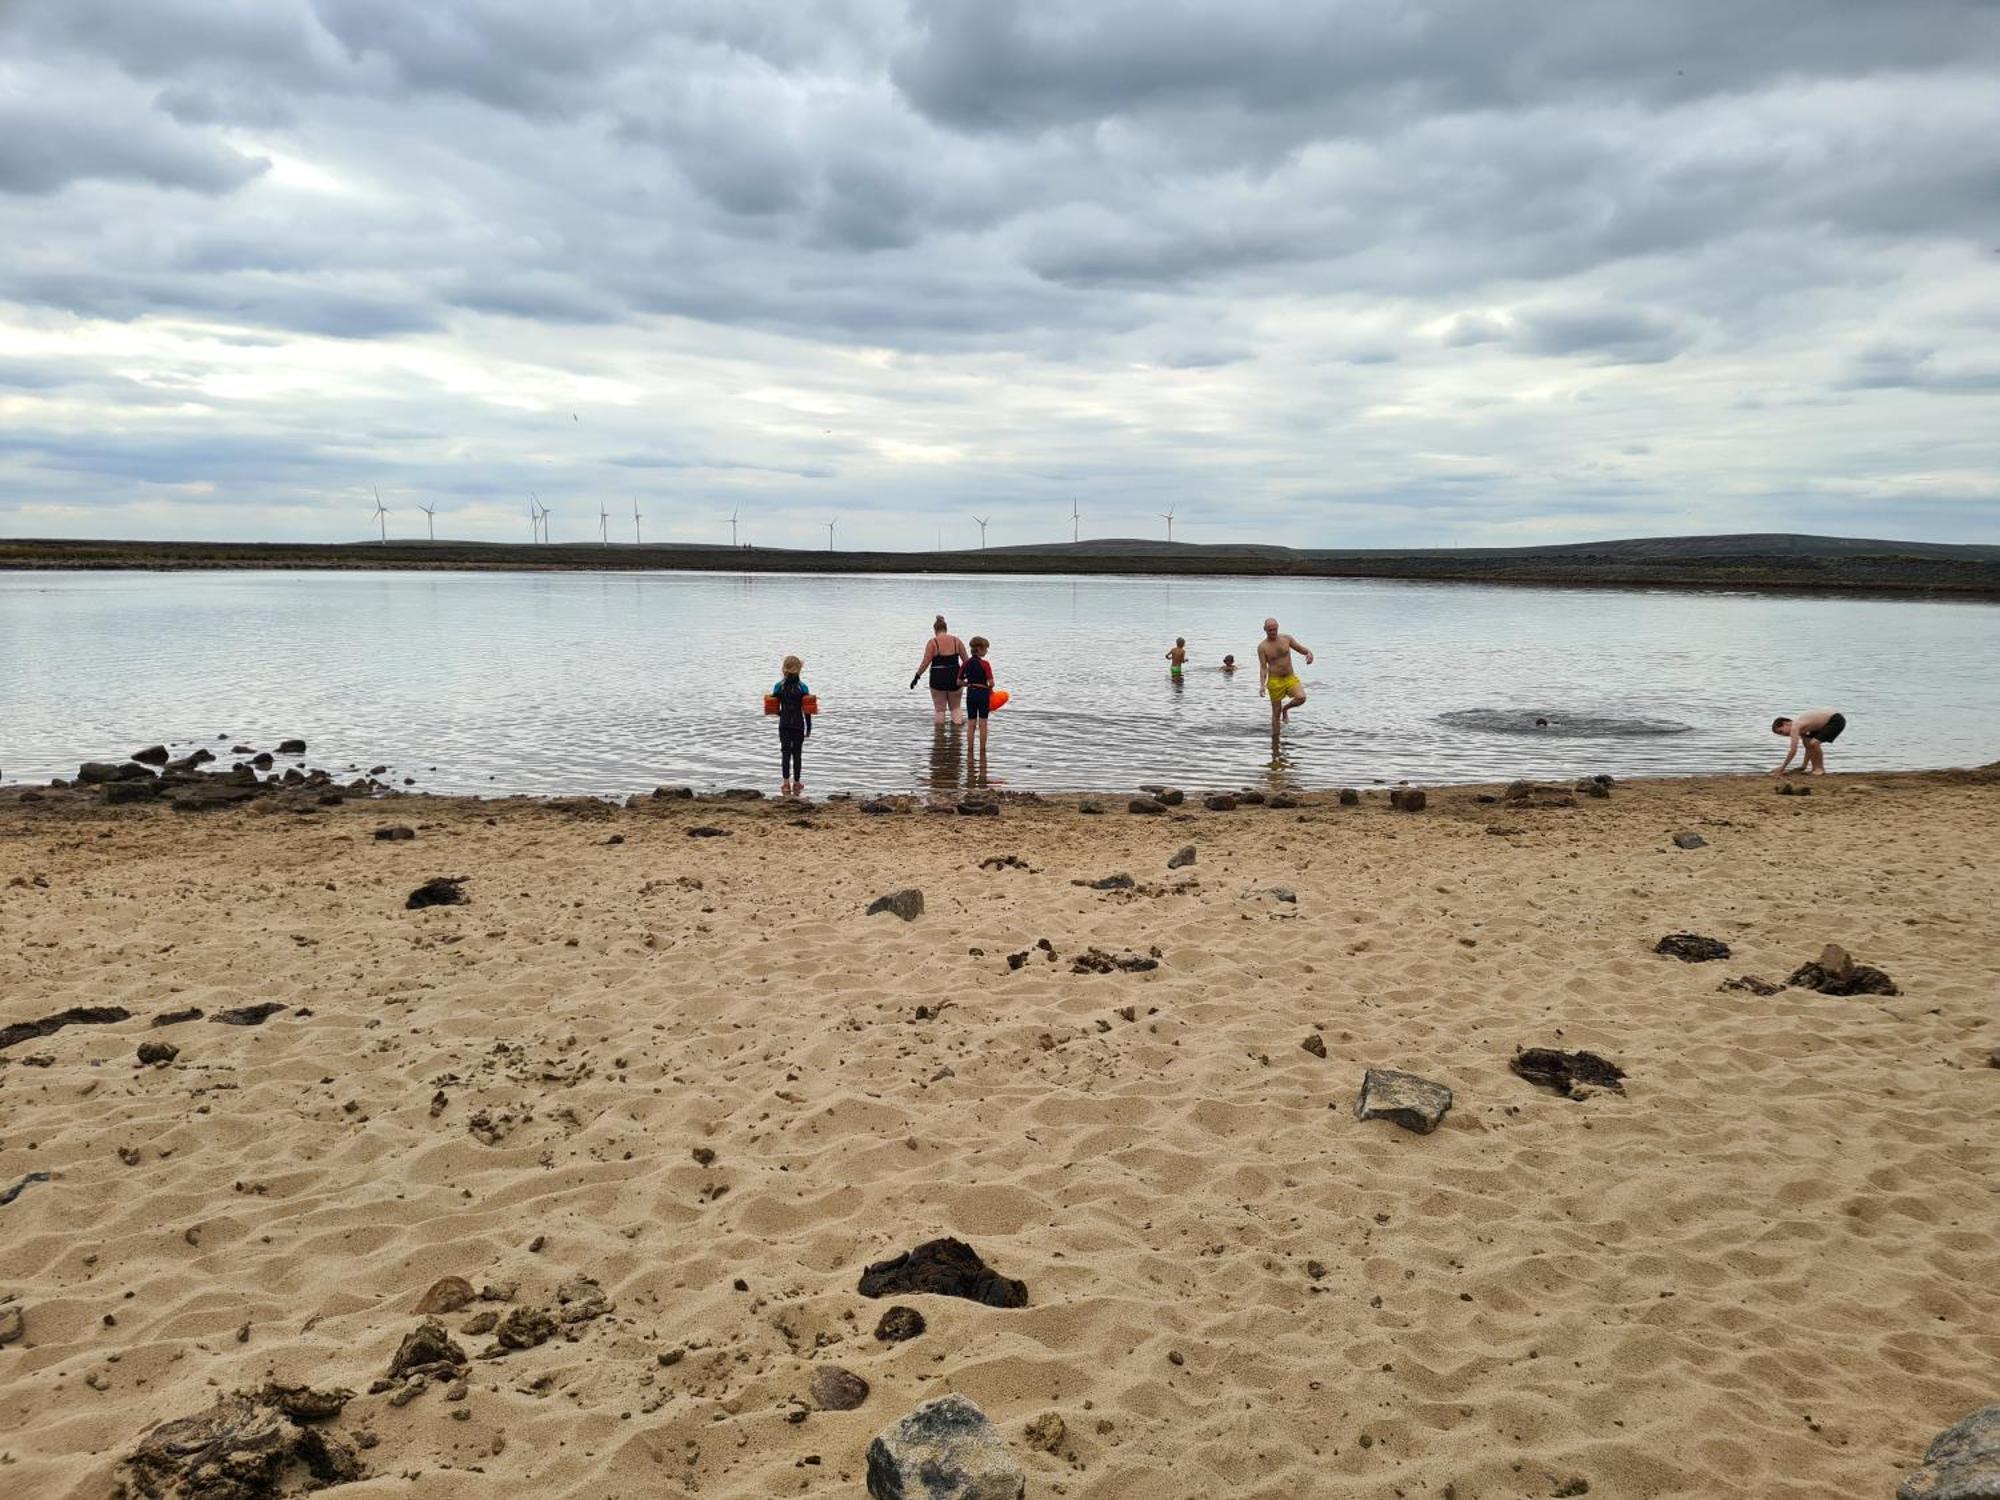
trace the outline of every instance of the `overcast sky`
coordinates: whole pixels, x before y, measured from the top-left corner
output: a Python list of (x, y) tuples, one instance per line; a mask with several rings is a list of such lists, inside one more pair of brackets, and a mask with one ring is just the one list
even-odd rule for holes
[(2000, 4), (1965, 0), (253, 0), (0, 0), (0, 534), (342, 540), (369, 534), (376, 485), (393, 534), (450, 536), (526, 540), (529, 491), (553, 507), (556, 539), (631, 538), (635, 498), (648, 539), (727, 541), (732, 509), (755, 543), (872, 546), (971, 545), (984, 515), (994, 544), (1087, 535), (1174, 536), (1323, 545), (1468, 544), (1767, 529), (1948, 540), (2000, 539)]

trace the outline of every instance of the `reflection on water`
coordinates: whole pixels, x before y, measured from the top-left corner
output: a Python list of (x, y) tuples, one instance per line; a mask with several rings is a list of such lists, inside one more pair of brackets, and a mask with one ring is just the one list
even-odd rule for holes
[[(1051, 579), (594, 574), (0, 573), (0, 767), (10, 780), (74, 773), (77, 763), (164, 740), (181, 745), (307, 737), (316, 765), (389, 764), (428, 790), (623, 793), (661, 783), (777, 785), (776, 730), (759, 703), (786, 652), (798, 652), (822, 706), (804, 763), (813, 792), (1136, 786), (1299, 788), (1389, 781), (1770, 769), (1784, 751), (1767, 726), (1774, 715), (1818, 707), (1843, 710), (1852, 727), (1828, 755), (1834, 769), (1986, 763), (2000, 751), (2000, 609), (1992, 605), (1633, 591), (1574, 591), (1303, 579)], [(988, 635), (998, 683), (1013, 699), (991, 722), (989, 754), (968, 754), (962, 730), (933, 733), (928, 694), (906, 684), (940, 609), (961, 635)], [(1319, 652), (1276, 753), (1252, 655), (1269, 614)], [(1162, 654), (1183, 635), (1191, 657), (1180, 682), (1162, 671)]]

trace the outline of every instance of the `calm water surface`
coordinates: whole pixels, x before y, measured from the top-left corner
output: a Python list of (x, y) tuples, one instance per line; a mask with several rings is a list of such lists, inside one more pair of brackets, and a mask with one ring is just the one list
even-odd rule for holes
[[(42, 779), (161, 740), (181, 747), (306, 737), (316, 766), (390, 765), (432, 791), (624, 794), (660, 783), (776, 786), (777, 734), (758, 706), (786, 651), (800, 653), (823, 710), (805, 757), (811, 791), (944, 789), (981, 778), (931, 732), (928, 693), (906, 689), (940, 609), (960, 636), (988, 635), (999, 681), (1016, 699), (993, 720), (989, 784), (1035, 789), (1122, 788), (1153, 779), (1196, 788), (1465, 780), (1607, 771), (1617, 776), (1770, 769), (1783, 751), (1766, 727), (1773, 714), (1818, 706), (1844, 710), (1851, 726), (1828, 756), (1834, 769), (1958, 766), (2000, 759), (2000, 605), (1289, 579), (1027, 579), (681, 574), (0, 573), (0, 779)], [(1253, 659), (1263, 617), (1271, 613), (1319, 655), (1303, 675), (1309, 694), (1275, 768)], [(1181, 634), (1193, 657), (1184, 683), (1169, 682), (1162, 654)], [(1246, 665), (1231, 679), (1215, 670), (1226, 651)]]

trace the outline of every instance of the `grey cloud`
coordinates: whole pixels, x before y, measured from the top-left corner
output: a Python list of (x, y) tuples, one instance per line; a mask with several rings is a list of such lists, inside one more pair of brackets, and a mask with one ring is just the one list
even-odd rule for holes
[(1843, 388), (1853, 390), (1881, 390), (1900, 389), (1947, 394), (2000, 394), (2000, 361), (1989, 357), (1955, 358), (1948, 355), (1941, 357), (1937, 351), (1878, 346), (1863, 353), (1855, 362), (1850, 374), (1840, 382)]
[(163, 115), (126, 114), (75, 99), (43, 104), (0, 101), (0, 192), (45, 196), (82, 180), (124, 180), (208, 194), (224, 194), (250, 181), (269, 167), (265, 159), (245, 155), (218, 141), (185, 130)]
[(915, 33), (896, 58), (893, 75), (919, 108), (959, 127), (1033, 130), (1221, 100), (1250, 113), (1281, 113), (1325, 105), (1392, 116), (1506, 107), (1524, 100), (1608, 95), (1660, 103), (1728, 91), (1779, 72), (1808, 77), (1870, 69), (1947, 67), (2000, 43), (2000, 16), (1977, 0), (1938, 0), (1923, 7), (1923, 20), (1862, 0), (1765, 0), (1752, 27), (1726, 0), (1691, 0), (1665, 7), (1648, 0), (1607, 0), (1554, 17), (1536, 0), (1437, 0), (1421, 7), (1394, 0), (1242, 0), (1225, 6), (1159, 5), (1143, 0), (1108, 0), (1083, 8), (1059, 0), (918, 0)]
[(1518, 316), (1511, 338), (1516, 347), (1539, 355), (1587, 355), (1608, 363), (1652, 364), (1674, 358), (1692, 343), (1691, 332), (1674, 320), (1651, 310), (1606, 306), (1560, 306), (1527, 310)]

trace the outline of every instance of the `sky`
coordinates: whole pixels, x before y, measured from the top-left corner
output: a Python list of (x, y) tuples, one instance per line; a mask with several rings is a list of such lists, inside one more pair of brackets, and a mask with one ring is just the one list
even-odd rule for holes
[(0, 0), (0, 536), (315, 540), (401, 536), (528, 541), (531, 493), (566, 539), (674, 540), (770, 544), (907, 548), (992, 545), (1095, 536), (1166, 536), (1312, 546), (1487, 545), (1768, 529), (1952, 541), (2000, 541), (2000, 3), (1955, 0), (674, 0)]

